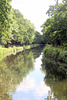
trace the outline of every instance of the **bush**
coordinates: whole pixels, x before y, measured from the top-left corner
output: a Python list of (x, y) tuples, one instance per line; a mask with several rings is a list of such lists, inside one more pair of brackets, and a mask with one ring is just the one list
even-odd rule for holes
[(59, 57), (58, 55), (58, 60), (63, 62), (67, 63), (67, 51), (63, 51), (65, 52), (60, 52)]
[(67, 51), (56, 47), (52, 47), (51, 45), (46, 45), (45, 49), (44, 47), (44, 52), (45, 58), (46, 56), (51, 58), (55, 60), (67, 63)]

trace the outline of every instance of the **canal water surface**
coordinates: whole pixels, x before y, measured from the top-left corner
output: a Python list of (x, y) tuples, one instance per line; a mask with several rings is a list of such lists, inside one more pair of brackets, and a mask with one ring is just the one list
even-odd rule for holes
[[(46, 70), (44, 66), (46, 66), (43, 60), (43, 47), (37, 47), (37, 48), (29, 50), (27, 50), (17, 54), (18, 55), (12, 55), (8, 57), (7, 57), (0, 62), (0, 100), (67, 100), (67, 81), (66, 79), (62, 81), (55, 81), (48, 78), (46, 78), (48, 72), (49, 76), (51, 74)], [(50, 68), (47, 69), (50, 70)]]

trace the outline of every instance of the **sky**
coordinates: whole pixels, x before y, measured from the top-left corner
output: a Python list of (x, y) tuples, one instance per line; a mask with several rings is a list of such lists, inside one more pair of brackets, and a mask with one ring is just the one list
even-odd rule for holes
[(11, 4), (13, 8), (17, 9), (23, 14), (24, 18), (25, 18), (29, 20), (30, 20), (30, 22), (34, 24), (35, 28), (38, 32), (41, 32), (41, 30), (40, 26), (45, 22), (48, 17), (46, 14), (47, 10), (49, 9), (49, 5), (55, 4), (55, 0), (12, 0)]

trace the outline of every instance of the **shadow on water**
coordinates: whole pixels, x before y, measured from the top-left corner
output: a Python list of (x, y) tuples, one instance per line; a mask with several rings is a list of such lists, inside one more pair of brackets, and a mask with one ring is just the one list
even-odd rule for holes
[(44, 47), (43, 45), (36, 47), (32, 49), (31, 50), (33, 54), (34, 58), (35, 59), (39, 57), (43, 51)]
[[(55, 60), (50, 60), (50, 59), (44, 56), (43, 55), (42, 62), (42, 69), (45, 74), (45, 76), (44, 80), (47, 86), (49, 86), (51, 89), (51, 91), (49, 91), (47, 99), (45, 97), (45, 100), (67, 100), (67, 65), (59, 62), (53, 61)], [(53, 96), (52, 94), (53, 92)]]
[(33, 63), (34, 63), (34, 59), (40, 56), (41, 53), (43, 49), (42, 47), (39, 47), (34, 49), (28, 50), (26, 50), (22, 52), (17, 54), (18, 55), (14, 55), (8, 56), (0, 62), (0, 100), (13, 100), (12, 97), (12, 93), (15, 93), (17, 85), (21, 83), (20, 82), (23, 80), (24, 76), (25, 78), (26, 76), (30, 71), (34, 70)]

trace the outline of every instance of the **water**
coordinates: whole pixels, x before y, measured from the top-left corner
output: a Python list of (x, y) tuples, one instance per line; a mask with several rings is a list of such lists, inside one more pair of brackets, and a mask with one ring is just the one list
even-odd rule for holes
[[(49, 63), (49, 62), (43, 60), (43, 48), (38, 47), (38, 48), (30, 50), (27, 50), (21, 53), (19, 53), (16, 55), (12, 55), (8, 57), (7, 57), (0, 62), (0, 100), (67, 100), (67, 81), (66, 79), (61, 81), (60, 82), (57, 77), (57, 82), (56, 80), (55, 82), (54, 80), (56, 77), (54, 77), (54, 72), (53, 74), (51, 69), (50, 71), (49, 65), (48, 67)], [(48, 71), (46, 68), (46, 64), (48, 69)], [(51, 76), (50, 74), (51, 72)], [(57, 71), (56, 72), (57, 74)], [(59, 76), (60, 78), (60, 75)]]

